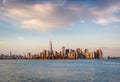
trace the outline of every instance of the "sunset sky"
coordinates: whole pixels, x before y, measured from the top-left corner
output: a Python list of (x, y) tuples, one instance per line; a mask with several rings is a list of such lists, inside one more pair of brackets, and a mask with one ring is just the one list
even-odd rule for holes
[(62, 47), (63, 46), (70, 49), (81, 48), (84, 50), (86, 48), (90, 50), (95, 50), (100, 48), (103, 50), (104, 56), (120, 56), (120, 0), (0, 0), (0, 54), (2, 53), (7, 54), (11, 51), (16, 54), (20, 54), (24, 55), (28, 52), (34, 53), (38, 53), (42, 49), (49, 49), (49, 41), (52, 40), (53, 45), (53, 49), (59, 51)]

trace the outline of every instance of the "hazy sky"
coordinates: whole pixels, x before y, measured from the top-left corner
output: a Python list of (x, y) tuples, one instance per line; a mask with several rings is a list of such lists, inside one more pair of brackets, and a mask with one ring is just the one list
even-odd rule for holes
[(42, 49), (48, 49), (49, 47), (49, 41), (52, 40), (54, 50), (59, 50), (64, 46), (67, 48), (73, 48), (71, 49), (80, 48), (84, 49), (86, 48), (90, 50), (95, 50), (100, 48), (103, 50), (104, 56), (120, 56), (120, 0), (0, 0), (0, 53), (4, 53), (6, 54), (10, 52), (11, 51), (16, 54), (24, 54), (28, 52), (34, 53), (38, 53)]

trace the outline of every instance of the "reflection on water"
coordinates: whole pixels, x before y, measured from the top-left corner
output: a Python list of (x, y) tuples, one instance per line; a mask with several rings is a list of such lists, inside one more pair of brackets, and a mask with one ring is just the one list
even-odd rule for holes
[(120, 80), (120, 60), (0, 60), (0, 82), (119, 82)]

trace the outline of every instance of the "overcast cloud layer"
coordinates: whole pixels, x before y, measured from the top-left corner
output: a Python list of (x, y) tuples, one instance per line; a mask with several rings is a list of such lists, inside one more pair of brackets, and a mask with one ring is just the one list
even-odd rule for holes
[(49, 1), (42, 3), (35, 3), (31, 4), (25, 3), (18, 3), (21, 1), (17, 0), (2, 0), (0, 6), (0, 20), (6, 20), (10, 23), (14, 24), (22, 28), (33, 29), (42, 31), (46, 31), (58, 29), (68, 28), (73, 25), (76, 21), (86, 20), (90, 20), (94, 23), (105, 26), (108, 26), (113, 25), (113, 27), (115, 23), (119, 23), (120, 21), (119, 13), (120, 11), (120, 2), (116, 2), (111, 5), (112, 4), (110, 4), (106, 6), (101, 9), (101, 8), (97, 6), (91, 6), (84, 4), (80, 5), (82, 4), (72, 3), (73, 4), (66, 2), (68, 1), (59, 1), (59, 3), (47, 2)]

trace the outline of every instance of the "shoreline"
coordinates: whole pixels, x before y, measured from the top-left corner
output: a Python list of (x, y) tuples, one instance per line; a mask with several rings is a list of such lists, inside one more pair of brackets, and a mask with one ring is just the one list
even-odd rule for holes
[(108, 59), (0, 59), (1, 60), (107, 60), (116, 59), (120, 59), (120, 58), (110, 58)]

